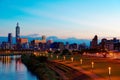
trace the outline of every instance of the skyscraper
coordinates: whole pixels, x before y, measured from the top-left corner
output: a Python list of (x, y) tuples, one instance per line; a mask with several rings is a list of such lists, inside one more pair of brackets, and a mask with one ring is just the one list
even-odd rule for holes
[(98, 47), (98, 38), (96, 34), (90, 43), (90, 48), (95, 49), (99, 48)]
[(8, 33), (8, 43), (12, 44), (12, 33)]
[(46, 36), (44, 34), (42, 37), (42, 43), (46, 43)]
[(46, 36), (44, 34), (42, 37), (42, 40), (46, 40)]
[(19, 23), (17, 23), (16, 30), (16, 43), (18, 43), (18, 39), (20, 38), (20, 30)]

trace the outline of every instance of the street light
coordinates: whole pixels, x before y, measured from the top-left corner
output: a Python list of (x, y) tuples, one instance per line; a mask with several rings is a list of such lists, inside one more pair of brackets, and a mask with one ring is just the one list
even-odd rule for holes
[(63, 58), (64, 62), (66, 58), (64, 55)]
[(74, 59), (72, 56), (71, 59), (72, 63)]
[(108, 67), (108, 69), (109, 79), (112, 80), (110, 79), (111, 71), (111, 67)]
[(93, 73), (94, 66), (94, 62), (93, 61), (91, 63), (92, 71)]
[(80, 60), (80, 64), (82, 64), (83, 60), (81, 58)]
[(58, 55), (56, 57), (58, 60)]

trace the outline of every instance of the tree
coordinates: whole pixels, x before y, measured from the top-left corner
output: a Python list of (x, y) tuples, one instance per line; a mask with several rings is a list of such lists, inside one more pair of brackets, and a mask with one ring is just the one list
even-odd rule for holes
[(70, 51), (68, 49), (64, 49), (61, 54), (62, 55), (71, 55)]

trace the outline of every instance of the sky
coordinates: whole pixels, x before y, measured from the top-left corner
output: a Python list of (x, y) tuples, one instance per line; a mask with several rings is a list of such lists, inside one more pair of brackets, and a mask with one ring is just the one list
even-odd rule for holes
[(0, 36), (7, 36), (9, 32), (10, 33), (12, 33), (14, 37), (15, 35), (15, 31), (16, 23), (19, 22), (19, 24), (21, 31), (21, 35), (29, 35), (36, 34), (50, 36), (57, 36), (61, 38), (66, 38), (73, 37), (81, 39), (90, 39), (94, 37), (96, 35), (101, 38), (108, 37), (120, 37), (120, 0), (0, 0)]

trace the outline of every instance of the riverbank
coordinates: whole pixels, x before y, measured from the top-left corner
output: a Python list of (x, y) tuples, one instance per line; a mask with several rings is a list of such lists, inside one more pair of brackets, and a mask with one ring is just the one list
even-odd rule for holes
[(21, 56), (22, 62), (27, 66), (28, 70), (29, 70), (38, 77), (38, 80), (60, 80), (60, 76), (54, 71), (50, 69), (47, 65), (47, 57), (43, 56), (35, 57), (37, 56), (31, 55), (25, 55), (25, 54)]
[(38, 79), (41, 80), (92, 80), (89, 76), (73, 68), (63, 64), (46, 59), (48, 58), (44, 56), (25, 55), (22, 55), (22, 61), (33, 74), (37, 75)]

